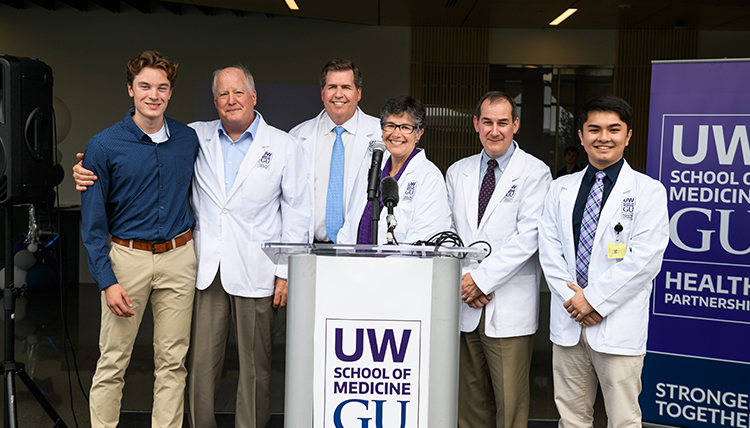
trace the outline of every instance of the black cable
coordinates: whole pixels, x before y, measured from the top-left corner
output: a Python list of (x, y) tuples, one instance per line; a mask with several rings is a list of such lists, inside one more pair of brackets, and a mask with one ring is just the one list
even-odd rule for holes
[(463, 243), (459, 235), (452, 231), (443, 231), (435, 234), (426, 240), (420, 240), (413, 243), (410, 245), (425, 246), (443, 246), (462, 247)]
[(394, 241), (393, 245), (399, 245), (399, 243), (396, 238), (394, 233), (393, 232), (389, 232), (392, 234), (393, 240)]
[[(443, 231), (435, 234), (426, 240), (415, 241), (412, 245), (431, 246), (463, 247), (463, 242), (459, 235), (452, 231)], [(462, 259), (466, 257), (467, 253), (459, 253), (458, 258)]]
[[(89, 402), (81, 380), (74, 347), (70, 338), (67, 321), (67, 286), (63, 278), (62, 259), (62, 244), (61, 239), (56, 239), (53, 234), (52, 249), (57, 265), (59, 279), (60, 303), (61, 318), (63, 333), (63, 352), (64, 356), (68, 382), (68, 389), (70, 400), (70, 408), (73, 418), (75, 426), (79, 427), (74, 404), (74, 399), (70, 369), (70, 362), (68, 358), (68, 349), (70, 349), (78, 383), (82, 393), (87, 403)], [(51, 214), (53, 213), (53, 208), (56, 207), (58, 212), (57, 219), (57, 238), (60, 238), (60, 233), (62, 229), (59, 195), (59, 184), (57, 181), (57, 167), (59, 164), (57, 143), (56, 115), (53, 108), (52, 112), (53, 148), (53, 155), (55, 174), (54, 197), (52, 207), (48, 206), (51, 232), (55, 231), (52, 228)]]
[[(463, 247), (464, 245), (462, 240), (458, 234), (452, 231), (446, 231), (437, 233), (426, 240), (416, 241), (410, 245), (425, 246), (440, 246)], [(467, 245), (467, 247), (472, 247), (482, 243), (487, 248), (488, 252), (485, 256), (485, 258), (491, 254), (492, 248), (488, 241), (480, 240)], [(463, 254), (460, 258), (465, 258), (467, 254)]]
[(489, 242), (482, 240), (478, 240), (480, 241), (476, 241), (468, 245), (468, 247), (471, 247), (476, 245), (477, 244), (485, 244), (488, 250), (488, 252), (485, 256), (484, 258), (487, 258), (492, 252), (492, 248)]

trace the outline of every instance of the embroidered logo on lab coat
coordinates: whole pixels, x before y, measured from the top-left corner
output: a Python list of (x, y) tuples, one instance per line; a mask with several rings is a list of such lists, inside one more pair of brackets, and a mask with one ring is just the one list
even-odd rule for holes
[(621, 207), (621, 219), (633, 219), (634, 208), (635, 204), (635, 197), (629, 197), (623, 199)]
[(258, 166), (267, 170), (270, 166), (273, 155), (273, 153), (268, 151), (266, 151), (260, 159), (258, 163)]
[(369, 142), (368, 151), (371, 155), (373, 152), (373, 144), (378, 140), (372, 140)]
[(515, 193), (517, 188), (517, 185), (513, 184), (511, 187), (501, 201), (501, 202), (506, 203), (513, 202), (515, 197)]
[(415, 195), (417, 182), (409, 182), (404, 193), (404, 200), (412, 200)]

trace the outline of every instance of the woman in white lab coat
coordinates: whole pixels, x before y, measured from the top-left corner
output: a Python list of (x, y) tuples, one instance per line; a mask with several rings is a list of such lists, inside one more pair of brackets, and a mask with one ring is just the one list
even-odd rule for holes
[[(394, 233), (397, 243), (410, 243), (420, 240), (426, 240), (436, 233), (450, 230), (450, 212), (444, 178), (440, 170), (426, 158), (424, 150), (417, 148), (420, 138), (424, 137), (426, 121), (426, 111), (421, 102), (409, 96), (399, 96), (388, 101), (381, 111), (381, 119), (382, 137), (389, 155), (385, 158), (381, 178), (392, 177), (398, 182), (399, 200), (394, 212), (398, 224)], [(350, 211), (338, 236), (337, 242), (347, 244), (372, 244), (371, 214), (372, 202), (367, 201), (367, 176), (360, 176), (355, 184), (361, 187), (361, 191), (355, 192), (361, 200), (357, 202), (361, 208)], [(386, 219), (387, 211), (380, 200), (381, 213), (378, 228), (378, 243), (382, 244), (386, 242)]]

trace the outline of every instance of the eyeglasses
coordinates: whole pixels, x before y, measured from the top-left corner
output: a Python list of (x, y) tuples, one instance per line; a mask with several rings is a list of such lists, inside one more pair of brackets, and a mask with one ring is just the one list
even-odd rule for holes
[(398, 128), (402, 134), (412, 134), (417, 128), (416, 126), (408, 124), (404, 124), (398, 125), (390, 122), (386, 122), (386, 123), (382, 125), (382, 129), (387, 132), (393, 132)]

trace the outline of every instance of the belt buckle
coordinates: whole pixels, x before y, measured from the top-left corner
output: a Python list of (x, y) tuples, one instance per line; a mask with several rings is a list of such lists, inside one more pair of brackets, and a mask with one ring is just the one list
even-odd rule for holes
[(152, 254), (156, 254), (165, 252), (168, 250), (167, 246), (167, 242), (162, 242), (160, 243), (150, 243), (151, 249)]

